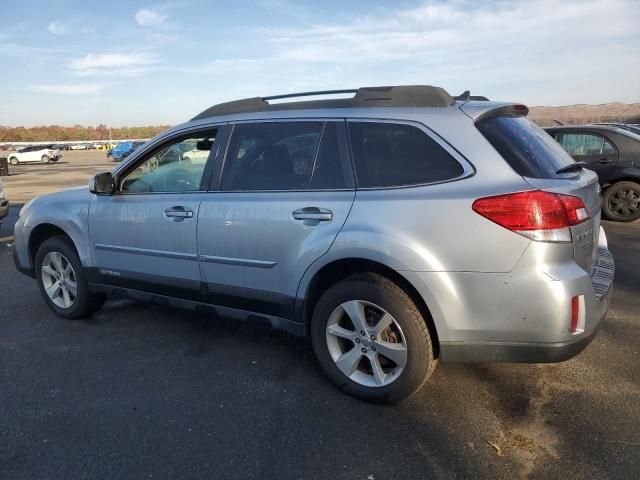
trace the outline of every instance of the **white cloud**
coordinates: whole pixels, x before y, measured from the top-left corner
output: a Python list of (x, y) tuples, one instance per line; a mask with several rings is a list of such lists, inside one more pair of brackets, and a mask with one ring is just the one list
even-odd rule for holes
[[(623, 89), (620, 82), (611, 83), (610, 77), (601, 75), (603, 71), (624, 71), (627, 78), (640, 78), (640, 58), (634, 50), (640, 40), (640, 12), (631, 0), (566, 0), (560, 3), (554, 0), (499, 2), (484, 3), (467, 0), (447, 2), (427, 1), (418, 7), (405, 9), (377, 9), (366, 15), (298, 28), (264, 29), (256, 34), (261, 46), (260, 64), (255, 66), (254, 73), (269, 78), (281, 78), (274, 83), (281, 89), (287, 89), (296, 82), (294, 73), (317, 71), (318, 80), (306, 85), (307, 89), (378, 84), (440, 84), (455, 94), (466, 90), (503, 99), (513, 99), (536, 103), (548, 101), (562, 103), (593, 99), (629, 98), (633, 92)], [(243, 68), (252, 69), (245, 62)], [(252, 41), (255, 49), (258, 41)]]
[(87, 95), (99, 93), (106, 87), (101, 84), (40, 84), (38, 85), (32, 85), (29, 89), (35, 92), (58, 95)]
[(160, 12), (156, 10), (148, 9), (140, 9), (135, 15), (135, 19), (138, 24), (145, 27), (150, 26), (157, 26), (163, 24), (169, 17), (169, 15)]
[(68, 25), (58, 20), (54, 20), (49, 24), (47, 28), (50, 33), (57, 35), (65, 35), (71, 32)]
[(141, 75), (151, 66), (159, 63), (160, 61), (155, 54), (144, 52), (139, 52), (135, 53), (108, 53), (88, 54), (83, 57), (72, 60), (70, 63), (71, 68), (80, 74), (89, 75), (132, 76)]

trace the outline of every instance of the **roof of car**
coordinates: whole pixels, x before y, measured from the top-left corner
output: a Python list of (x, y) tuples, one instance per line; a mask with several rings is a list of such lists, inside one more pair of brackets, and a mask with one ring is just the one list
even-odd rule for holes
[(618, 134), (620, 136), (636, 141), (640, 141), (640, 135), (615, 125), (587, 124), (585, 125), (565, 125), (561, 126), (545, 127), (546, 131), (556, 132), (561, 131), (572, 131), (579, 130), (597, 132), (606, 132)]
[[(362, 87), (358, 89), (352, 89), (321, 91), (279, 95), (264, 97), (254, 97), (227, 102), (215, 105), (205, 110), (190, 120), (194, 121), (217, 116), (241, 113), (309, 109), (368, 107), (447, 107), (455, 104), (456, 100), (446, 91), (440, 87), (425, 85), (410, 86)], [(349, 98), (297, 101), (272, 103), (275, 101), (292, 98), (298, 98), (333, 95), (340, 94), (354, 94)]]
[(556, 131), (563, 130), (574, 130), (578, 129), (583, 130), (591, 130), (598, 131), (596, 130), (605, 131), (613, 131), (618, 132), (622, 129), (616, 125), (612, 125), (608, 124), (607, 125), (597, 124), (584, 124), (582, 125), (561, 125), (548, 127), (544, 127), (545, 130), (552, 130)]

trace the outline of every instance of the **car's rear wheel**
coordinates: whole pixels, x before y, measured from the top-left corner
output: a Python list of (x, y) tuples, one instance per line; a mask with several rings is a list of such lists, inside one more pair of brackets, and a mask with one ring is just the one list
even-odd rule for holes
[(43, 155), (41, 158), (41, 162), (46, 164), (50, 162), (50, 157), (47, 155)]
[(107, 156), (107, 160), (110, 161), (114, 161), (114, 159), (113, 155), (109, 154)]
[(37, 252), (35, 258), (36, 276), (42, 295), (49, 306), (58, 314), (66, 318), (75, 319), (85, 317), (101, 307), (105, 299), (104, 295), (90, 293), (87, 281), (79, 259), (74, 247), (66, 237), (57, 236), (49, 239), (42, 243)]
[(17, 157), (10, 157), (9, 161), (11, 165), (15, 166), (19, 164), (19, 161)]
[(412, 395), (426, 382), (436, 366), (431, 339), (426, 323), (415, 303), (398, 285), (379, 275), (368, 274), (356, 276), (341, 282), (327, 290), (319, 300), (314, 310), (311, 327), (312, 341), (315, 353), (323, 370), (334, 383), (348, 394), (364, 400), (383, 403), (395, 403)]
[(640, 218), (640, 184), (632, 181), (622, 181), (609, 186), (605, 191), (603, 197), (603, 211), (606, 217), (611, 220), (623, 222), (628, 222), (636, 220)]

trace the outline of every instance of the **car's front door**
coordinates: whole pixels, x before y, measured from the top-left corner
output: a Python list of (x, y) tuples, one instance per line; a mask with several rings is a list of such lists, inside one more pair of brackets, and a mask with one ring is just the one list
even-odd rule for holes
[(353, 175), (349, 160), (344, 121), (298, 121), (252, 122), (235, 124), (228, 147), (221, 179), (205, 197), (199, 210), (198, 239), (201, 269), (208, 300), (212, 303), (292, 319), (297, 286), (304, 272), (314, 261), (328, 251), (333, 241), (345, 222), (353, 202), (355, 193)]
[(28, 147), (22, 154), (22, 159), (20, 159), (24, 162), (33, 162), (40, 161), (41, 156), (39, 153), (39, 148), (32, 147)]
[(556, 139), (571, 156), (577, 161), (582, 161), (586, 163), (589, 169), (593, 170), (598, 174), (600, 183), (603, 183), (607, 181), (611, 172), (618, 161), (618, 151), (613, 142), (599, 133), (582, 131), (556, 132)]
[(99, 282), (118, 285), (128, 288), (178, 297), (199, 299), (201, 294), (199, 268), (197, 254), (196, 228), (198, 211), (208, 179), (207, 162), (194, 163), (181, 159), (182, 145), (196, 143), (200, 149), (206, 153), (214, 150), (217, 129), (206, 129), (180, 135), (162, 143), (141, 158), (134, 161), (117, 174), (116, 194), (108, 196), (97, 196), (90, 205), (89, 220), (90, 236)]

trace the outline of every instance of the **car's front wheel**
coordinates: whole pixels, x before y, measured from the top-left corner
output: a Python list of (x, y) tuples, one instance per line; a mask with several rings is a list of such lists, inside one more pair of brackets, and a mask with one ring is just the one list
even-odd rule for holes
[(107, 160), (111, 162), (112, 161), (114, 161), (114, 158), (112, 154), (108, 154), (107, 156)]
[(42, 243), (35, 256), (36, 276), (42, 295), (49, 306), (58, 314), (66, 318), (75, 319), (85, 317), (101, 307), (105, 299), (104, 295), (98, 294), (92, 294), (89, 290), (87, 281), (78, 256), (71, 242), (65, 236), (55, 236)]
[(323, 370), (334, 383), (348, 394), (364, 400), (383, 403), (395, 403), (412, 395), (426, 382), (436, 366), (431, 338), (425, 321), (415, 303), (398, 285), (379, 275), (367, 274), (352, 277), (329, 288), (321, 297), (314, 310), (311, 327), (312, 342), (316, 356)]
[(11, 165), (16, 166), (19, 164), (19, 161), (17, 157), (10, 157), (9, 161)]
[(43, 155), (41, 158), (41, 162), (47, 164), (50, 162), (50, 157), (47, 155)]
[(622, 181), (609, 186), (605, 191), (603, 195), (603, 211), (606, 217), (611, 220), (624, 222), (628, 222), (636, 220), (640, 218), (640, 184), (632, 181)]

